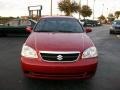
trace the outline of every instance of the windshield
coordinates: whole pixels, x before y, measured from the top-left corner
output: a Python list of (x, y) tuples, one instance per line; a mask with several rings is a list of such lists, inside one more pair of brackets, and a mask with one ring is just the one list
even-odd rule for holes
[(83, 32), (83, 29), (79, 22), (75, 19), (67, 18), (44, 18), (46, 19), (42, 19), (38, 22), (37, 26), (36, 26), (34, 31), (39, 32), (68, 32), (79, 33)]

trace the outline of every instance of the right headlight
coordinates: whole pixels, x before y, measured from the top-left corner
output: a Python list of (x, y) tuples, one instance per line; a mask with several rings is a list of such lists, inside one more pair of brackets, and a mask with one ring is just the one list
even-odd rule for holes
[(28, 46), (25, 44), (24, 44), (22, 48), (21, 55), (28, 58), (38, 58), (37, 52), (32, 48)]
[(82, 57), (83, 59), (87, 58), (91, 58), (99, 56), (98, 55), (96, 47), (91, 47), (87, 49), (83, 52)]

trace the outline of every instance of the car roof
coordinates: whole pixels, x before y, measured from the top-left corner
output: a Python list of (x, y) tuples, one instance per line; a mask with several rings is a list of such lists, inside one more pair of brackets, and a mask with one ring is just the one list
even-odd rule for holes
[(73, 19), (77, 19), (71, 16), (44, 16), (40, 18), (64, 18)]

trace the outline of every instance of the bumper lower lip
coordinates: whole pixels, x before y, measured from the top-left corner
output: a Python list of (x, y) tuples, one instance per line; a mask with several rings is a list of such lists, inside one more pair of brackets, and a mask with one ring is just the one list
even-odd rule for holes
[(82, 72), (78, 74), (72, 75), (64, 74), (66, 75), (61, 74), (63, 75), (55, 74), (42, 74), (34, 72), (24, 72), (24, 75), (27, 77), (31, 78), (42, 79), (55, 80), (70, 80), (74, 79), (72, 80), (77, 79), (87, 79), (91, 77), (95, 74), (95, 71), (91, 72)]
[(35, 78), (46, 79), (59, 80), (60, 78), (60, 80), (64, 79), (62, 80), (69, 79), (86, 79), (91, 77), (95, 74), (97, 66), (97, 58), (94, 58), (90, 60), (81, 60), (80, 62), (68, 63), (55, 63), (41, 62), (37, 60), (30, 60), (23, 58), (21, 60), (21, 64), (24, 74), (26, 77)]

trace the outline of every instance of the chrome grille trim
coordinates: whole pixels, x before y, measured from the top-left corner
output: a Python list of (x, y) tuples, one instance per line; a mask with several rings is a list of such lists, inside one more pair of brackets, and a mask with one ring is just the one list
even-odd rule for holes
[(44, 53), (57, 54), (69, 54), (80, 53), (79, 51), (40, 51), (40, 53)]

